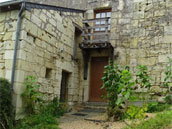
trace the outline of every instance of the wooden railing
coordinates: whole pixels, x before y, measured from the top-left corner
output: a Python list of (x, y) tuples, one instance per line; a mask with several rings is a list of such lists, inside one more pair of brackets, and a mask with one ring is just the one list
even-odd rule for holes
[(109, 36), (110, 28), (110, 24), (109, 19), (111, 18), (97, 18), (99, 19), (94, 19), (84, 20), (83, 23), (84, 27), (83, 25), (83, 34), (82, 32), (83, 39), (83, 43), (100, 43), (109, 42)]

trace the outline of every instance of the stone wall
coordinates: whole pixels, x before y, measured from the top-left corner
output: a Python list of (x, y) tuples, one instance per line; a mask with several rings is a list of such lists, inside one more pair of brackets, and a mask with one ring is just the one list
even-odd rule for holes
[[(78, 62), (72, 59), (73, 54), (75, 31), (75, 27), (73, 23), (77, 24), (78, 26), (82, 27), (82, 19), (83, 15), (79, 13), (73, 13), (65, 12), (60, 15), (58, 11), (49, 10), (33, 9), (30, 11), (24, 11), (22, 18), (22, 23), (19, 44), (17, 59), (16, 68), (15, 78), (14, 93), (14, 99), (17, 115), (22, 111), (23, 103), (20, 96), (25, 88), (23, 83), (25, 79), (28, 75), (32, 75), (36, 76), (38, 81), (41, 85), (40, 90), (46, 97), (45, 99), (51, 100), (55, 97), (59, 97), (60, 93), (62, 75), (62, 71), (69, 72), (68, 89), (68, 104), (72, 105), (79, 100), (79, 64), (81, 61), (79, 56), (78, 58)], [(1, 22), (1, 42), (0, 47), (2, 51), (0, 51), (0, 70), (1, 74), (0, 77), (7, 77), (10, 81), (11, 73), (12, 61), (12, 57), (14, 50), (14, 42), (12, 36), (15, 37), (16, 21), (10, 17), (17, 17), (17, 12), (14, 16), (13, 11), (11, 12), (1, 13), (0, 17), (7, 16), (11, 21), (9, 21), (6, 19)], [(10, 27), (13, 26), (15, 27), (8, 30), (4, 27)], [(76, 49), (78, 52), (78, 42), (76, 45)], [(82, 54), (77, 53), (77, 56)], [(77, 38), (81, 37), (79, 34)], [(12, 16), (9, 15), (13, 14)]]
[(10, 80), (11, 76), (11, 72), (13, 56), (13, 52), (15, 39), (16, 26), (17, 22), (17, 15), (18, 11), (13, 11), (9, 12), (0, 12), (0, 77), (6, 78)]
[(123, 65), (130, 65), (132, 72), (136, 72), (136, 66), (140, 64), (148, 66), (149, 73), (152, 77), (153, 81), (152, 80), (153, 89), (157, 89), (157, 92), (161, 92), (166, 89), (159, 88), (159, 86), (163, 86), (163, 83), (165, 75), (165, 68), (168, 61), (167, 57), (172, 57), (172, 30), (171, 32), (172, 24), (171, 25), (172, 16), (171, 18), (172, 12), (172, 0), (154, 0), (156, 1), (148, 0), (117, 0), (113, 1), (111, 30), (111, 42), (115, 49), (115, 56), (119, 63)]
[[(154, 0), (156, 1), (148, 0), (112, 0), (110, 1), (105, 1), (101, 5), (101, 1), (90, 1), (90, 8), (87, 8), (86, 15), (85, 19), (90, 19), (94, 18), (94, 10), (108, 8), (112, 8), (110, 41), (114, 48), (115, 54), (114, 52), (115, 61), (116, 59), (120, 65), (126, 65), (130, 66), (132, 73), (136, 74), (136, 68), (139, 64), (147, 66), (149, 73), (152, 77), (152, 86), (154, 86), (150, 89), (158, 94), (166, 93), (167, 89), (159, 87), (164, 85), (165, 72), (166, 66), (168, 62), (168, 57), (172, 57), (172, 26), (171, 22), (172, 18), (172, 0)], [(82, 80), (83, 85), (81, 86), (85, 87), (84, 101), (88, 101), (89, 87), (89, 73), (88, 76), (88, 80)], [(97, 55), (94, 54), (93, 56), (99, 56), (98, 52)], [(141, 92), (141, 88), (136, 91)], [(153, 97), (153, 98), (157, 99), (157, 96)], [(144, 91), (147, 92), (147, 90)]]

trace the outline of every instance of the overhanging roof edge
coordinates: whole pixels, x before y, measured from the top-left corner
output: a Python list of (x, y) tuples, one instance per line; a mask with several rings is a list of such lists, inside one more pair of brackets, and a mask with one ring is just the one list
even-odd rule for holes
[(2, 3), (0, 3), (0, 8), (4, 7), (8, 6), (6, 7), (10, 6), (20, 4), (24, 2), (26, 3), (26, 7), (35, 8), (39, 9), (43, 9), (56, 10), (60, 11), (64, 12), (62, 11), (67, 12), (72, 12), (83, 13), (87, 10), (76, 9), (72, 8), (69, 8), (64, 7), (49, 5), (36, 3), (30, 2), (28, 2), (24, 0), (17, 0), (15, 1), (9, 1)]
[(25, 1), (23, 0), (16, 0), (14, 1), (9, 1), (1, 3), (0, 4), (0, 8), (3, 7), (12, 5), (19, 4)]

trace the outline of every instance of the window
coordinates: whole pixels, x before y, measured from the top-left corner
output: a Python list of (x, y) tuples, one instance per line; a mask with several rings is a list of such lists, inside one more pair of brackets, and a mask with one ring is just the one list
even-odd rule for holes
[[(111, 18), (110, 20), (111, 14), (111, 9), (104, 9), (106, 10), (101, 10), (95, 11), (95, 19), (104, 18), (109, 18), (108, 23), (108, 29), (110, 32), (110, 28)], [(96, 31), (105, 31), (105, 27), (102, 27), (106, 24), (106, 20), (100, 20), (102, 21), (97, 21), (95, 22), (95, 26), (100, 26), (94, 30)]]
[(52, 69), (50, 68), (46, 68), (45, 78), (50, 79), (51, 79), (52, 73)]

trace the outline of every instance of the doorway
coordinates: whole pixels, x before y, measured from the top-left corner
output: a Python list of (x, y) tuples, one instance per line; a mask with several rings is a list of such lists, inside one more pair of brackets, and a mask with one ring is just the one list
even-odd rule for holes
[(106, 93), (105, 89), (101, 89), (103, 82), (102, 83), (102, 78), (104, 74), (104, 70), (105, 70), (104, 68), (107, 64), (108, 66), (108, 57), (92, 57), (91, 62), (90, 80), (90, 86), (89, 101), (92, 102), (103, 102), (107, 100), (103, 100), (102, 97), (103, 94), (107, 94)]
[(60, 98), (60, 102), (67, 102), (68, 96), (68, 83), (69, 77), (69, 73), (65, 71), (62, 71), (62, 76), (61, 85)]

